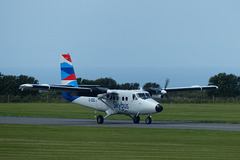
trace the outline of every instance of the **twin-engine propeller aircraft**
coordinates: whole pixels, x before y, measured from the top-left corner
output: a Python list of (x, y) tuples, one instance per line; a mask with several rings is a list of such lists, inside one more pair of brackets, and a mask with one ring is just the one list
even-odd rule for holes
[(140, 123), (140, 115), (147, 115), (145, 122), (147, 124), (151, 124), (152, 120), (150, 114), (161, 112), (164, 107), (152, 98), (158, 98), (162, 99), (165, 95), (168, 99), (167, 93), (170, 92), (180, 91), (199, 90), (217, 89), (217, 86), (195, 86), (187, 87), (167, 88), (168, 79), (164, 89), (156, 88), (150, 88), (146, 90), (114, 90), (102, 87), (99, 85), (86, 85), (78, 86), (71, 58), (69, 54), (62, 54), (60, 59), (61, 69), (61, 85), (37, 84), (22, 84), (19, 88), (22, 90), (26, 89), (33, 90), (46, 90), (61, 91), (63, 98), (73, 103), (79, 104), (90, 108), (99, 111), (105, 112), (107, 114), (104, 118), (102, 115), (98, 115), (97, 119), (97, 123), (102, 124), (106, 118), (112, 115), (119, 114), (127, 115), (132, 118), (134, 123)]

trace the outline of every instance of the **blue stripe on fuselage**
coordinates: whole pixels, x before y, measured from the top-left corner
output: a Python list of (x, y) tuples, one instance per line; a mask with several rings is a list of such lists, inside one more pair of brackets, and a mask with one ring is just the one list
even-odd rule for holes
[(63, 98), (71, 102), (77, 99), (78, 98), (80, 97), (78, 96), (72, 96), (71, 93), (65, 92), (62, 93)]

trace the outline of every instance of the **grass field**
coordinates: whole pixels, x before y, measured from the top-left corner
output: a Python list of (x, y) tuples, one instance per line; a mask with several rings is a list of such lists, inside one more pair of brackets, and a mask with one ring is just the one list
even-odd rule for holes
[[(160, 113), (152, 115), (153, 120), (159, 120), (180, 121), (189, 121), (208, 122), (212, 122), (235, 123), (240, 123), (240, 104), (231, 104), (225, 103), (227, 104), (163, 104), (164, 110)], [(105, 113), (99, 112), (95, 114), (93, 110), (79, 105), (67, 103), (0, 103), (0, 116), (16, 116), (39, 117), (54, 117), (77, 118), (92, 118), (96, 115), (101, 114), (105, 115)], [(130, 119), (129, 117), (121, 115), (115, 115), (108, 118), (111, 119)], [(141, 119), (144, 120), (146, 116), (141, 116)]]
[(0, 159), (55, 159), (128, 159), (159, 159), (164, 160), (185, 159), (213, 160), (240, 159), (239, 145), (240, 143), (240, 136), (239, 132), (221, 131), (182, 130), (160, 129), (121, 128), (89, 127), (57, 126), (13, 125), (2, 124), (0, 127)]
[[(68, 126), (24, 125), (0, 124), (0, 159), (52, 159), (50, 160), (59, 159), (125, 159), (154, 159), (169, 160), (180, 159), (184, 160), (189, 159), (210, 160), (224, 160), (229, 159), (234, 160), (240, 159), (240, 132), (228, 131), (187, 130), (164, 129), (119, 128), (91, 127)], [(153, 120), (193, 121), (211, 122), (240, 123), (240, 104), (163, 104), (164, 108), (163, 112), (158, 114), (153, 114)], [(57, 117), (80, 118), (93, 118), (95, 114), (93, 110), (81, 106), (68, 103), (2, 103), (0, 106), (0, 116), (17, 116), (40, 117)], [(109, 117), (109, 118), (118, 119), (130, 119), (129, 117), (118, 115)], [(140, 118), (145, 119), (145, 115)]]

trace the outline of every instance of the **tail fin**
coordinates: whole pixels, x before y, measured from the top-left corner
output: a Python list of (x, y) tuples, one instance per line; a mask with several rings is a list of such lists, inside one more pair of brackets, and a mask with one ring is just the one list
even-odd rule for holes
[(74, 87), (78, 87), (78, 86), (74, 70), (72, 63), (72, 61), (69, 53), (67, 54), (62, 54), (60, 57), (61, 73), (61, 84), (64, 85), (73, 85)]

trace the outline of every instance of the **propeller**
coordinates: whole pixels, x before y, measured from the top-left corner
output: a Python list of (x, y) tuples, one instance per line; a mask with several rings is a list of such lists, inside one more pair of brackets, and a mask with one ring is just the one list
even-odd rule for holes
[(164, 88), (162, 89), (161, 90), (161, 94), (165, 95), (166, 94), (167, 94), (166, 88), (167, 88), (169, 81), (169, 79), (167, 77)]
[(169, 81), (168, 77), (166, 80), (164, 89), (166, 89), (168, 85)]
[(165, 82), (165, 84), (164, 89), (161, 89), (161, 94), (166, 97), (169, 103), (173, 103), (172, 102), (170, 98), (167, 93), (166, 89), (169, 83), (169, 79), (167, 78)]

